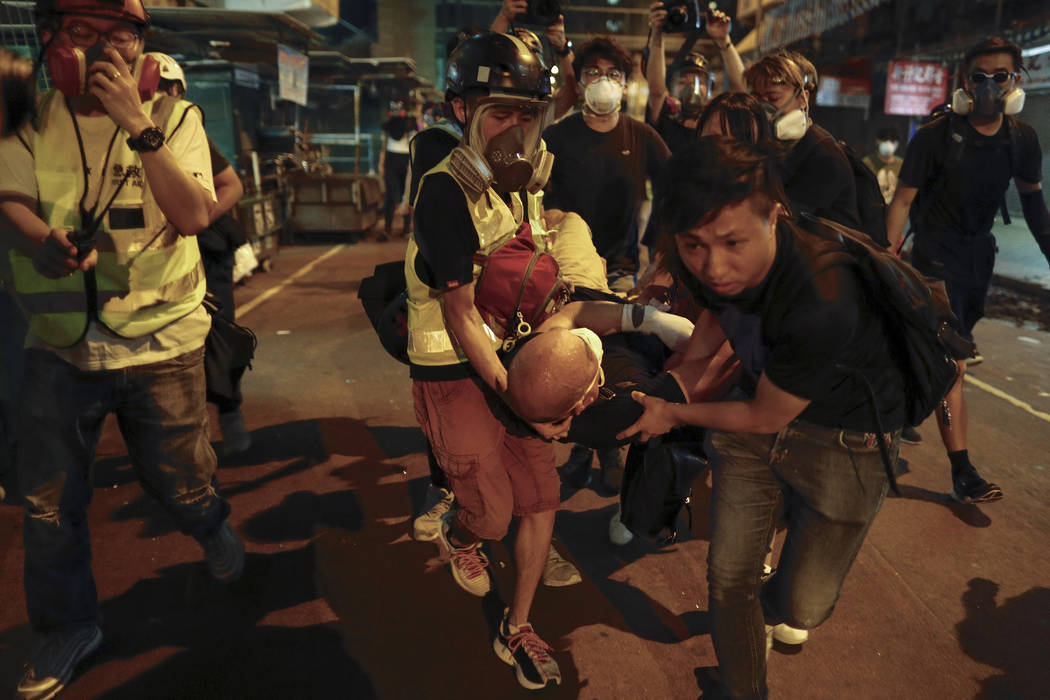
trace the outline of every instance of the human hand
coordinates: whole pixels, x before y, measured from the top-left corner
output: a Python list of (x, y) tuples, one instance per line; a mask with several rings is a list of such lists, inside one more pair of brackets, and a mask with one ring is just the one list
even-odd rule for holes
[(89, 92), (98, 99), (107, 113), (116, 123), (130, 134), (137, 137), (144, 129), (154, 126), (143, 109), (136, 80), (120, 53), (114, 48), (107, 46), (103, 50), (110, 60), (97, 60), (89, 66)]
[(77, 247), (69, 239), (70, 232), (64, 229), (55, 228), (51, 230), (48, 236), (36, 251), (33, 257), (34, 269), (40, 274), (51, 279), (55, 279), (67, 276), (77, 270), (86, 271), (94, 267), (97, 263), (98, 252), (93, 247), (82, 260), (78, 261), (77, 256)]
[(708, 10), (705, 24), (707, 33), (715, 42), (720, 48), (728, 43), (732, 24), (731, 19), (724, 11), (717, 10)]
[(649, 11), (650, 25), (653, 34), (661, 34), (666, 23), (667, 15), (667, 10), (662, 0), (658, 0), (652, 4)]
[(632, 391), (631, 398), (643, 406), (643, 414), (637, 421), (616, 436), (618, 441), (637, 435), (641, 441), (647, 441), (653, 437), (665, 434), (678, 425), (673, 418), (671, 409), (673, 405), (657, 397), (649, 396), (639, 391)]
[(513, 20), (514, 17), (518, 15), (523, 14), (527, 11), (527, 0), (503, 0), (503, 6), (500, 12), (508, 21)]
[(566, 42), (564, 20), (564, 15), (559, 15), (558, 19), (554, 24), (550, 25), (546, 28), (546, 35), (549, 42), (554, 50), (560, 53), (565, 49)]

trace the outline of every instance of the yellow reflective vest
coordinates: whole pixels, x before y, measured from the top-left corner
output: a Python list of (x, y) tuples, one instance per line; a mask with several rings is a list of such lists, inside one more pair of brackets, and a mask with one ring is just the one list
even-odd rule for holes
[[(468, 362), (466, 354), (446, 327), (443, 310), (443, 290), (428, 287), (416, 274), (416, 258), (419, 253), (414, 234), (409, 239), (406, 255), (405, 267), (408, 295), (408, 353), (411, 363), (422, 366), (442, 366)], [(511, 193), (509, 207), (492, 187), (474, 197), (449, 168), (449, 156), (423, 176), (419, 186), (421, 191), (427, 178), (438, 173), (447, 173), (459, 184), (479, 239), (479, 254), (486, 256), (515, 235), (525, 216), (529, 218), (536, 243), (540, 250), (544, 250), (546, 240), (539, 217), (541, 210), (537, 198), (529, 195), (524, 207), (518, 193)], [(484, 330), (496, 351), (501, 347), (501, 342), (489, 327), (485, 325)], [(475, 281), (480, 274), (481, 266), (475, 263), (473, 273)]]
[[(97, 320), (106, 328), (120, 337), (135, 338), (149, 335), (195, 310), (204, 298), (206, 282), (196, 239), (182, 236), (166, 218), (154, 199), (138, 153), (126, 146), (127, 133), (119, 129), (103, 162), (88, 166), (103, 169), (98, 202), (98, 212), (113, 198), (112, 206), (101, 221), (95, 241), (98, 252), (98, 265), (87, 275), (79, 271), (57, 280), (37, 274), (29, 257), (13, 249), (10, 254), (14, 286), (29, 316), (30, 330), (48, 344), (60, 348), (74, 346), (85, 334), (90, 321), (87, 276), (95, 276)], [(77, 229), (88, 223), (81, 221), (80, 203), (87, 183), (72, 116), (61, 94), (52, 89), (41, 97), (35, 129), (24, 130), (25, 141), (31, 141), (41, 216), (51, 228)], [(145, 107), (169, 139), (189, 109), (196, 105), (158, 93)], [(117, 189), (126, 174), (128, 179)]]

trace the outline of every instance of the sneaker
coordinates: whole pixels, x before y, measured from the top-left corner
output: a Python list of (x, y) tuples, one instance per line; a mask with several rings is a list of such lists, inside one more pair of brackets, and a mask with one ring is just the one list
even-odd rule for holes
[(923, 438), (916, 428), (912, 427), (904, 427), (902, 430), (900, 439), (902, 443), (911, 444), (920, 444)]
[(965, 363), (968, 367), (977, 365), (982, 363), (984, 359), (982, 354), (978, 350), (974, 356), (965, 359)]
[(1003, 493), (1000, 487), (983, 479), (978, 473), (975, 468), (971, 466), (961, 472), (953, 478), (953, 490), (951, 494), (952, 498), (961, 503), (982, 503), (996, 501), (1003, 498)]
[(622, 483), (625, 465), (623, 451), (619, 448), (614, 448), (598, 453), (597, 455), (601, 471), (602, 481), (604, 486), (611, 491), (619, 493)]
[(528, 689), (543, 689), (552, 683), (560, 685), (561, 679), (560, 669), (557, 663), (550, 655), (553, 649), (537, 635), (529, 622), (518, 626), (517, 631), (513, 632), (507, 618), (510, 611), (506, 611), (493, 641), (493, 649), (504, 662), (514, 667), (519, 684)]
[(774, 626), (766, 624), (765, 627), (765, 634), (766, 638), (765, 649), (765, 656), (768, 663), (769, 656), (773, 646), (773, 634)]
[(55, 696), (69, 683), (77, 666), (100, 647), (102, 640), (102, 632), (96, 623), (85, 623), (60, 632), (51, 633), (26, 665), (24, 675), (17, 687), (15, 697), (25, 700), (46, 700)]
[(609, 538), (612, 543), (616, 545), (625, 545), (633, 540), (634, 534), (622, 523), (620, 510), (619, 507), (610, 521), (609, 526)]
[(240, 538), (233, 529), (228, 520), (224, 520), (220, 526), (211, 534), (198, 540), (204, 550), (208, 569), (213, 578), (223, 583), (231, 583), (239, 579), (243, 571), (245, 560), (245, 554), (243, 544)]
[(446, 524), (440, 531), (440, 540), (447, 547), (450, 557), (449, 563), (454, 579), (459, 586), (472, 595), (482, 597), (488, 594), (491, 590), (491, 579), (488, 572), (489, 562), (487, 556), (481, 551), (482, 541), (461, 548), (453, 547), (447, 536), (448, 528)]
[(245, 451), (252, 444), (251, 436), (247, 431), (241, 411), (236, 410), (219, 414), (219, 422), (223, 440), (221, 446), (223, 454), (235, 454)]
[(563, 467), (567, 482), (572, 486), (579, 489), (584, 487), (589, 483), (591, 476), (591, 467), (593, 458), (592, 449), (580, 445), (573, 445), (568, 458)]
[(581, 582), (582, 578), (577, 567), (567, 560), (558, 552), (553, 543), (551, 543), (547, 561), (541, 579), (542, 583), (549, 587), (560, 587), (573, 585)]
[(771, 633), (771, 637), (777, 641), (789, 645), (800, 645), (808, 640), (808, 630), (795, 628), (783, 623), (773, 626)]
[(417, 541), (433, 541), (439, 537), (449, 515), (454, 502), (454, 494), (448, 489), (430, 486), (424, 504), (425, 509), (422, 514), (415, 518), (413, 522), (413, 538)]

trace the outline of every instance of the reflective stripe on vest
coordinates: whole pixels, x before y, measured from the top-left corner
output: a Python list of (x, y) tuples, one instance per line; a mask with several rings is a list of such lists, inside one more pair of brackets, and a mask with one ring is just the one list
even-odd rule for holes
[[(415, 269), (418, 248), (413, 234), (409, 241), (406, 253), (405, 270), (408, 293), (408, 354), (412, 363), (423, 366), (445, 366), (469, 361), (461, 347), (447, 331), (443, 311), (443, 291), (429, 287), (418, 278)], [(468, 210), (478, 235), (480, 247), (478, 252), (486, 256), (516, 233), (526, 213), (517, 193), (511, 193), (511, 207), (491, 188), (474, 199), (460, 183)], [(426, 178), (437, 173), (446, 173), (455, 179), (448, 166), (447, 157), (425, 175), (419, 184), (421, 190)], [(488, 325), (483, 327), (495, 351), (502, 345)], [(480, 273), (481, 267), (475, 264), (473, 272), (475, 280)], [(544, 236), (536, 236), (539, 247)]]
[[(197, 243), (192, 237), (183, 237), (167, 220), (153, 196), (139, 155), (128, 147), (122, 130), (103, 162), (89, 164), (95, 173), (105, 167), (98, 200), (100, 209), (109, 202), (124, 175), (131, 172), (100, 224), (95, 243), (98, 254), (96, 273), (98, 321), (119, 336), (131, 338), (146, 336), (190, 313), (202, 302), (206, 284)], [(81, 226), (79, 206), (84, 186), (80, 151), (76, 148), (74, 124), (64, 101), (52, 89), (41, 98), (37, 128), (26, 133), (33, 143), (34, 163), (42, 216), (50, 227), (75, 229)], [(61, 279), (50, 280), (36, 272), (29, 257), (13, 249), (10, 254), (15, 288), (30, 316), (30, 329), (45, 342), (56, 347), (69, 347), (80, 341), (89, 323), (84, 274), (78, 271)], [(162, 126), (168, 139), (192, 104), (159, 94), (147, 105), (154, 123)], [(114, 214), (123, 214), (122, 228), (112, 228)]]

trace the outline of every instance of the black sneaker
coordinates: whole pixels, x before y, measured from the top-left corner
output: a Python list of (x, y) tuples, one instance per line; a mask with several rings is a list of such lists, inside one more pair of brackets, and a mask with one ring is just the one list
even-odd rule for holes
[(902, 443), (911, 444), (920, 444), (923, 439), (920, 433), (913, 427), (904, 427), (902, 430), (900, 439)]
[(213, 578), (224, 583), (232, 583), (239, 579), (243, 571), (245, 560), (245, 554), (242, 541), (233, 529), (228, 520), (224, 520), (220, 526), (208, 536), (197, 539), (204, 551), (208, 569)]
[(1003, 498), (1003, 493), (1000, 487), (983, 479), (973, 466), (963, 470), (953, 478), (953, 490), (951, 494), (952, 498), (961, 503), (985, 503), (999, 500)]
[(519, 626), (517, 633), (511, 633), (508, 618), (509, 610), (501, 621), (493, 642), (493, 649), (504, 662), (514, 667), (519, 684), (528, 689), (542, 689), (552, 683), (560, 685), (561, 679), (560, 669), (557, 663), (549, 654), (554, 650), (536, 634), (531, 625), (527, 623)]
[(86, 623), (62, 631), (51, 633), (26, 665), (25, 672), (15, 692), (15, 697), (22, 700), (45, 700), (52, 698), (64, 689), (71, 679), (77, 666), (85, 659), (98, 650), (102, 641), (102, 632), (96, 623)]

